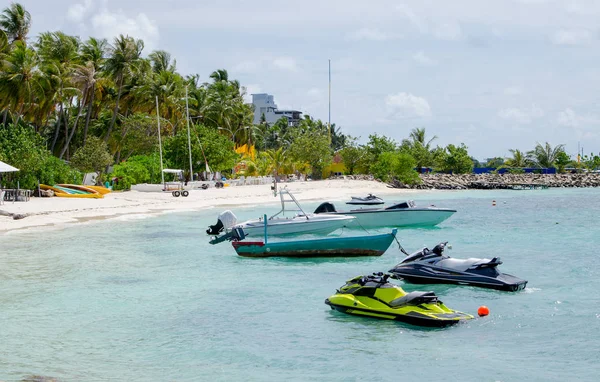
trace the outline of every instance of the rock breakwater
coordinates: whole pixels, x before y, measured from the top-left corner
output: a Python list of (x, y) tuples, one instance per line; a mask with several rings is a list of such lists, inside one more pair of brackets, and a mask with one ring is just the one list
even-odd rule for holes
[(396, 180), (389, 183), (391, 187), (396, 188), (427, 189), (447, 189), (452, 190), (475, 189), (519, 189), (557, 187), (573, 188), (592, 187), (600, 187), (600, 173), (579, 173), (575, 174), (421, 174), (422, 183), (417, 185), (406, 185)]

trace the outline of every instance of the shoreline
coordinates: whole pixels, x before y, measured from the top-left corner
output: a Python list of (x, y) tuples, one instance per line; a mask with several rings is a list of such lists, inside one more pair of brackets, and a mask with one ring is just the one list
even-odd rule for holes
[[(0, 206), (0, 211), (11, 214), (22, 214), (27, 216), (17, 220), (9, 216), (0, 215), (0, 236), (10, 233), (27, 232), (35, 228), (59, 228), (73, 224), (80, 224), (119, 218), (125, 216), (143, 215), (154, 216), (171, 212), (197, 211), (211, 208), (224, 207), (228, 208), (279, 203), (279, 198), (274, 197), (271, 188), (271, 184), (265, 185), (251, 185), (227, 187), (222, 189), (210, 188), (206, 190), (192, 190), (188, 197), (175, 198), (169, 193), (158, 193), (131, 191), (109, 193), (102, 199), (80, 199), (53, 197), (47, 198), (33, 198), (28, 202), (6, 202)], [(306, 201), (323, 200), (337, 201), (372, 193), (389, 197), (421, 193), (425, 190), (392, 189), (385, 183), (366, 180), (336, 179), (328, 180), (301, 182), (279, 183), (278, 188), (286, 187), (291, 191), (301, 204)]]

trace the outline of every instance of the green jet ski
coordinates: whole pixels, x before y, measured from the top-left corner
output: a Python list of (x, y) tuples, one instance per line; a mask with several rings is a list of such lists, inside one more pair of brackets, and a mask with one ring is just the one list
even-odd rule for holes
[(402, 288), (387, 281), (390, 275), (379, 272), (368, 276), (358, 276), (348, 281), (333, 295), (324, 301), (333, 309), (350, 314), (386, 319), (392, 319), (415, 325), (433, 327), (443, 327), (474, 318), (470, 315), (462, 312), (451, 310), (442, 303), (433, 292), (414, 292), (406, 293)]

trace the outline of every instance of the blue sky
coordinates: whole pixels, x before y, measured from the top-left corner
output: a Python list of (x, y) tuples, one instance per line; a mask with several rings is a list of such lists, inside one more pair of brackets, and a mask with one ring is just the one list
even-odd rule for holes
[(586, 152), (600, 152), (600, 114), (597, 92), (600, 87), (599, 40), (600, 0), (398, 0), (305, 0), (301, 1), (187, 0), (161, 1), (32, 0), (22, 2), (32, 15), (34, 36), (43, 31), (60, 29), (72, 34), (111, 38), (120, 33), (144, 39), (148, 50), (163, 49), (172, 53), (182, 73), (199, 73), (204, 81), (214, 69), (225, 68), (251, 92), (272, 93), (279, 107), (299, 109), (316, 118), (327, 120), (327, 60), (332, 59), (332, 120), (347, 133), (365, 140), (372, 133), (384, 134), (399, 141), (414, 127), (425, 127), (430, 135), (438, 135), (437, 144), (465, 142), (475, 157), (507, 156), (510, 148), (530, 149), (538, 142), (565, 143), (568, 153), (575, 154), (579, 143)]

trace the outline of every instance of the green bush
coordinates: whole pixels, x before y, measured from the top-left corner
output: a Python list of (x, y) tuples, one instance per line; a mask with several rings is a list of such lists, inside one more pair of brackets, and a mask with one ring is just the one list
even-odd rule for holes
[(130, 189), (131, 185), (142, 183), (161, 183), (160, 166), (160, 160), (159, 155), (154, 154), (152, 155), (145, 155), (133, 156), (126, 161), (114, 166), (113, 171), (109, 176), (119, 178), (118, 182), (114, 186), (115, 189), (120, 190)]
[(384, 152), (379, 155), (376, 161), (372, 164), (371, 169), (373, 176), (386, 182), (390, 181), (394, 178), (405, 184), (411, 185), (419, 183), (420, 179), (417, 172), (415, 170), (416, 160), (409, 154), (395, 151), (397, 152)]
[(55, 157), (47, 150), (44, 139), (34, 131), (32, 127), (20, 125), (16, 126), (9, 125), (5, 128), (0, 126), (0, 156), (6, 162), (20, 170), (4, 177), (4, 185), (12, 188), (35, 189), (38, 183), (53, 185), (59, 183), (81, 183), (82, 174), (63, 161)]

